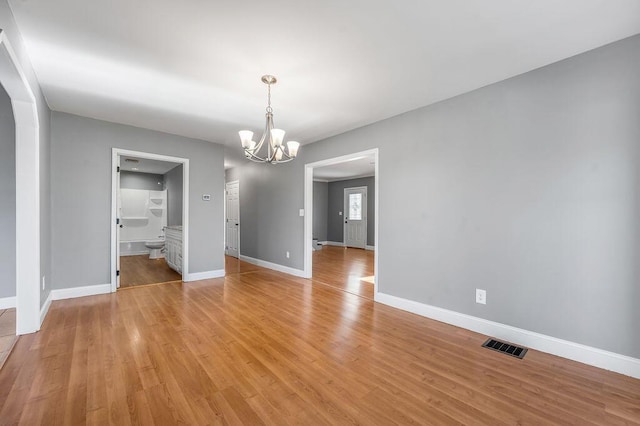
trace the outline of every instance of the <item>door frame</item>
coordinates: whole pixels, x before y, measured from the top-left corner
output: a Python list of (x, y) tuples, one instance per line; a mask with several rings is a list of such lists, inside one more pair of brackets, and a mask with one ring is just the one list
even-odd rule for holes
[(116, 227), (117, 217), (117, 185), (119, 177), (117, 170), (117, 161), (120, 156), (128, 156), (169, 162), (178, 163), (183, 165), (183, 183), (182, 206), (183, 227), (182, 238), (182, 273), (183, 281), (189, 274), (189, 198), (189, 159), (158, 154), (123, 149), (114, 147), (112, 150), (112, 171), (111, 226), (111, 293), (117, 290), (116, 266), (117, 260), (117, 231)]
[(41, 310), (40, 276), (41, 272), (40, 197), (40, 134), (36, 100), (21, 64), (12, 47), (5, 31), (0, 30), (0, 81), (11, 100), (15, 124), (15, 161), (16, 181), (15, 185), (16, 195), (16, 242), (15, 246), (16, 260), (16, 295), (15, 299), (16, 311), (16, 335), (31, 333), (39, 330), (46, 314), (48, 306), (45, 302)]
[(379, 200), (379, 148), (372, 149), (305, 164), (304, 187), (304, 212), (305, 210), (304, 225), (303, 249), (304, 251), (304, 278), (312, 278), (312, 266), (313, 258), (312, 254), (313, 212), (313, 172), (314, 168), (322, 167), (354, 160), (360, 157), (373, 154), (375, 163), (374, 190), (374, 239), (375, 243), (374, 260), (374, 297), (376, 297), (379, 287), (379, 250), (380, 244), (378, 236), (379, 234), (379, 216), (378, 212)]
[(368, 186), (359, 186), (355, 187), (345, 187), (343, 190), (343, 246), (348, 247), (346, 243), (347, 237), (346, 228), (347, 224), (346, 222), (348, 219), (346, 213), (348, 211), (347, 198), (347, 190), (363, 190), (365, 196), (363, 204), (365, 212), (364, 217), (364, 226), (365, 240), (362, 249), (366, 249), (368, 245), (368, 241), (367, 237), (368, 232), (367, 228), (368, 222), (368, 211), (367, 207), (368, 199)]
[[(237, 183), (238, 185), (238, 198), (240, 195), (240, 180), (232, 180), (234, 181), (225, 182), (224, 207), (224, 218), (225, 222), (224, 231), (224, 243), (225, 247), (224, 251), (225, 257), (227, 254), (227, 194), (228, 196), (227, 189), (227, 185)], [(240, 225), (238, 225), (238, 241), (237, 243), (238, 259), (240, 259)], [(240, 204), (238, 201), (238, 223), (240, 223), (239, 216)]]

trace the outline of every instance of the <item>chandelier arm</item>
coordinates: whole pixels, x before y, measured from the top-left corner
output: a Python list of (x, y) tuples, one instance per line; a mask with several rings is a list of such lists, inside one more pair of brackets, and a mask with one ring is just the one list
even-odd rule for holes
[(284, 159), (273, 161), (273, 164), (277, 164), (286, 163), (291, 161), (295, 158), (288, 157), (290, 158)]
[(274, 161), (276, 152), (275, 148), (273, 147), (273, 143), (271, 130), (272, 130), (274, 126), (273, 121), (273, 115), (270, 111), (267, 115), (267, 120), (265, 133), (268, 135), (268, 150), (267, 161), (270, 163)]
[(290, 160), (294, 160), (292, 159), (296, 157), (292, 157), (284, 150), (286, 149), (282, 148), (283, 155), (289, 159)]
[(251, 156), (245, 158), (253, 162), (259, 163), (263, 163), (267, 162), (266, 160), (259, 157), (257, 157), (251, 154)]
[[(259, 152), (263, 145), (265, 141), (268, 131), (268, 123), (269, 117), (268, 119), (269, 114), (266, 115), (267, 119), (266, 118), (267, 123), (265, 125), (265, 130), (260, 140), (253, 150), (254, 154), (255, 153)], [(256, 156), (255, 156), (257, 158), (261, 158)]]

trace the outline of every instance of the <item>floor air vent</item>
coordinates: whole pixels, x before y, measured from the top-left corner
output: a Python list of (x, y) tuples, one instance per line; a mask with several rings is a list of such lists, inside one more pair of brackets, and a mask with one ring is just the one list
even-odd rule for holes
[(493, 339), (494, 338), (489, 338), (482, 346), (495, 351), (501, 352), (516, 358), (522, 359), (529, 349), (513, 345)]

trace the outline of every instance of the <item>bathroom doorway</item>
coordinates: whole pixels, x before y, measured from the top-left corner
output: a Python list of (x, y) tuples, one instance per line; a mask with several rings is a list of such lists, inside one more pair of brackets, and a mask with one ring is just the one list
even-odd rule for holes
[(185, 240), (187, 203), (186, 196), (188, 160), (149, 154), (114, 149), (115, 174), (113, 184), (114, 188), (115, 224), (114, 258), (115, 286), (111, 290), (182, 281), (186, 260)]

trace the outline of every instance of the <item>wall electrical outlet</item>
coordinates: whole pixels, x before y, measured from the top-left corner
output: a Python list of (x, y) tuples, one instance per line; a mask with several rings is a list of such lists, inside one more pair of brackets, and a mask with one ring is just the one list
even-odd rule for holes
[(480, 289), (476, 289), (476, 303), (481, 304), (486, 304), (486, 290)]
[(45, 276), (42, 276), (42, 290), (45, 290)]
[(286, 251), (286, 258), (290, 258), (290, 252), (288, 251)]

